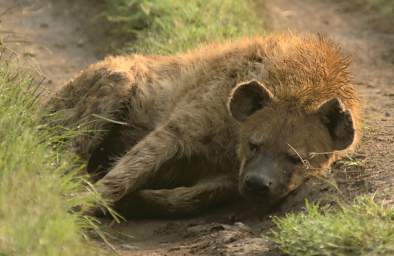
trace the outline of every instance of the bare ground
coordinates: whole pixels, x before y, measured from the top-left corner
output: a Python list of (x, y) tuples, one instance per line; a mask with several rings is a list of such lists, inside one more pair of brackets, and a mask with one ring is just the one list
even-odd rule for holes
[(50, 91), (64, 83), (82, 69), (88, 65), (97, 61), (101, 54), (95, 45), (91, 43), (91, 39), (87, 36), (89, 28), (81, 22), (83, 13), (76, 12), (75, 8), (67, 8), (59, 3), (60, 1), (28, 0), (0, 0), (0, 40), (6, 47), (14, 51), (15, 55), (21, 63), (32, 69), (39, 78), (46, 79), (43, 83)]
[[(263, 18), (269, 16), (268, 26), (271, 31), (290, 31), (302, 33), (323, 33), (341, 43), (346, 53), (353, 57), (352, 71), (363, 101), (365, 117), (364, 134), (360, 146), (350, 159), (338, 162), (332, 170), (332, 174), (324, 181), (311, 181), (287, 199), (273, 214), (277, 215), (301, 208), (305, 197), (330, 202), (329, 193), (336, 190), (332, 184), (336, 184), (342, 192), (337, 192), (346, 199), (352, 199), (357, 194), (377, 191), (380, 198), (387, 203), (394, 203), (394, 101), (394, 35), (389, 33), (394, 24), (386, 23), (387, 29), (378, 29), (370, 24), (370, 17), (364, 13), (350, 12), (337, 2), (306, 0), (302, 1), (276, 0), (259, 5)], [(120, 254), (132, 256), (137, 255), (277, 255), (275, 249), (266, 236), (273, 224), (269, 215), (256, 212), (251, 206), (241, 203), (215, 210), (194, 218), (168, 220), (136, 219), (118, 225), (103, 219), (105, 229), (111, 234), (111, 240)], [(67, 4), (60, 4), (47, 0), (0, 0), (0, 36), (7, 47), (13, 49), (22, 61), (28, 63), (38, 72), (39, 76), (46, 78), (45, 86), (51, 90), (59, 86), (89, 64), (101, 57), (100, 45), (103, 40), (99, 36), (91, 38), (98, 28), (85, 21), (94, 19), (78, 17), (87, 15), (79, 9), (69, 8)]]

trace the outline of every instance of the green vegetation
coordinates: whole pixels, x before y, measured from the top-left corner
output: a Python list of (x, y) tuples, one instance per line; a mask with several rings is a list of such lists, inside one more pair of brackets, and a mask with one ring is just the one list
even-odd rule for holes
[(380, 205), (375, 202), (372, 197), (365, 196), (356, 199), (354, 203), (350, 205), (340, 205), (339, 209), (335, 210), (331, 209), (321, 209), (316, 205), (306, 204), (306, 213), (291, 213), (282, 218), (275, 218), (274, 221), (279, 230), (273, 232), (273, 240), (278, 246), (281, 251), (289, 255), (296, 256), (334, 256), (363, 255), (394, 255), (394, 208)]
[(38, 124), (37, 119), (38, 111), (36, 82), (12, 65), (1, 59), (0, 64), (0, 255), (14, 256), (75, 255), (95, 255), (99, 251), (91, 246), (83, 234), (87, 229), (95, 228), (94, 220), (76, 213), (71, 214), (73, 208), (77, 206), (88, 207), (94, 203), (98, 203), (100, 198), (94, 193), (81, 193), (88, 191), (87, 185), (82, 178), (75, 175), (76, 170), (72, 170), (73, 157), (69, 154), (62, 152), (54, 146), (62, 137), (54, 137), (48, 129)]
[(192, 48), (204, 42), (219, 41), (235, 38), (245, 35), (251, 35), (262, 31), (261, 19), (252, 11), (252, 4), (250, 0), (241, 1), (233, 0), (195, 0), (191, 1), (175, 0), (107, 0), (107, 19), (117, 27), (117, 33), (123, 34), (131, 34), (137, 39), (127, 46), (127, 51), (136, 51), (145, 53), (164, 54), (179, 52)]
[(362, 161), (360, 161), (360, 160), (356, 158), (351, 156), (352, 155), (347, 155), (347, 156), (340, 160), (339, 163), (340, 163), (347, 167), (353, 167), (362, 166)]

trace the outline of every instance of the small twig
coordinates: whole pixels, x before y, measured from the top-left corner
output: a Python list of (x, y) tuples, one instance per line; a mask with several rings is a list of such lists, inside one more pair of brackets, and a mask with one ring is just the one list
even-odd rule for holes
[(326, 155), (336, 153), (333, 151), (329, 152), (310, 152), (309, 154), (311, 158), (315, 157), (317, 155)]
[(307, 170), (310, 169), (319, 169), (317, 168), (312, 168), (312, 167), (309, 162), (309, 161), (302, 158), (302, 157), (294, 147), (289, 144), (287, 145), (291, 148), (289, 149), (292, 149), (300, 159), (303, 164)]
[(119, 121), (104, 117), (100, 115), (96, 114), (92, 114), (92, 116), (93, 116), (100, 119), (113, 123), (125, 126), (131, 126), (126, 122)]

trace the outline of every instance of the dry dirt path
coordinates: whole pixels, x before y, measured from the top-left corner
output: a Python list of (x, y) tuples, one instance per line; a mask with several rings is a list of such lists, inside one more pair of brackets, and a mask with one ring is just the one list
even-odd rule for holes
[(56, 1), (40, 0), (0, 0), (0, 38), (6, 47), (14, 51), (17, 58), (27, 67), (34, 69), (34, 73), (38, 75), (38, 79), (45, 78), (44, 84), (48, 89), (52, 90), (65, 82), (86, 66), (97, 61), (95, 49), (88, 43), (89, 41), (86, 35), (86, 27), (80, 23), (76, 13), (70, 8), (62, 8)]
[[(393, 35), (377, 32), (369, 26), (367, 16), (355, 13), (345, 13), (331, 1), (307, 1), (277, 0), (265, 2), (266, 6), (261, 5), (262, 17), (270, 16), (268, 26), (271, 31), (318, 32), (326, 34), (343, 45), (344, 51), (353, 57), (352, 70), (361, 93), (365, 108), (365, 133), (360, 147), (354, 155), (355, 160), (337, 164), (333, 171), (335, 179), (348, 197), (361, 192), (380, 190), (392, 191), (391, 186), (394, 182), (394, 87), (393, 80), (394, 44)], [(275, 255), (272, 246), (261, 233), (267, 231), (272, 224), (269, 218), (253, 211), (246, 205), (236, 205), (194, 218), (175, 220), (162, 220), (140, 219), (118, 224), (103, 225), (112, 235), (112, 241), (121, 255)], [(56, 88), (89, 64), (97, 61), (97, 50), (87, 36), (93, 28), (81, 23), (77, 16), (83, 14), (65, 5), (53, 4), (48, 0), (0, 0), (0, 35), (6, 46), (14, 50), (22, 61), (30, 63), (48, 81), (43, 84), (50, 89)], [(321, 188), (314, 190), (307, 186), (289, 199), (281, 209), (286, 210), (302, 205), (302, 196), (321, 195)]]

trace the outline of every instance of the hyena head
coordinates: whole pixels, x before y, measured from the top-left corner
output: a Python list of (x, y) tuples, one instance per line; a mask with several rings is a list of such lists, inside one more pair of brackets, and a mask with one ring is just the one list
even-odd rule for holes
[(278, 202), (304, 182), (306, 177), (319, 174), (328, 167), (333, 158), (333, 151), (343, 150), (349, 147), (353, 142), (355, 135), (352, 118), (350, 111), (346, 110), (339, 99), (334, 98), (323, 103), (314, 111), (308, 111), (290, 101), (277, 100), (273, 94), (260, 82), (253, 80), (238, 85), (233, 91), (228, 104), (229, 111), (234, 118), (240, 122), (240, 138), (238, 152), (241, 164), (239, 175), (239, 191), (247, 198), (270, 205)]

